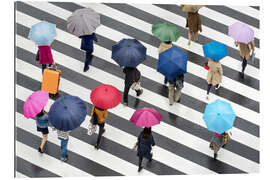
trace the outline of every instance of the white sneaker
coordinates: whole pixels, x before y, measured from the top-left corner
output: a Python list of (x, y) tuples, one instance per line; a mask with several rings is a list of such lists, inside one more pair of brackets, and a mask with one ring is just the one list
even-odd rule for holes
[(219, 83), (218, 87), (215, 87), (215, 90), (219, 89), (221, 85)]

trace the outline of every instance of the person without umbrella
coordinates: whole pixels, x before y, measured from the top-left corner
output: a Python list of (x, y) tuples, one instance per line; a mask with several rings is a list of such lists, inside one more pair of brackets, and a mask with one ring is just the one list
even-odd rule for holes
[(217, 154), (220, 148), (222, 147), (224, 148), (230, 139), (230, 138), (229, 134), (225, 132), (221, 134), (219, 134), (215, 132), (212, 137), (210, 143), (209, 148), (214, 151), (214, 158), (216, 161), (217, 155)]
[(184, 74), (183, 74), (179, 76), (178, 76), (172, 80), (169, 80), (168, 92), (169, 100), (169, 104), (172, 105), (173, 105), (174, 102), (180, 102), (181, 92), (182, 88), (184, 87), (183, 82), (184, 84)]
[(37, 127), (37, 131), (42, 133), (42, 141), (40, 147), (38, 149), (39, 152), (42, 153), (44, 152), (44, 147), (47, 141), (49, 132), (48, 127), (49, 122), (48, 121), (48, 116), (46, 111), (42, 109), (43, 110), (39, 113), (38, 113), (36, 117), (37, 117), (36, 122)]
[[(166, 50), (172, 47), (173, 45), (171, 41), (167, 41), (165, 42), (161, 42), (159, 47), (158, 52), (161, 53)], [(168, 80), (166, 76), (165, 76), (164, 80), (164, 84), (167, 84)]]

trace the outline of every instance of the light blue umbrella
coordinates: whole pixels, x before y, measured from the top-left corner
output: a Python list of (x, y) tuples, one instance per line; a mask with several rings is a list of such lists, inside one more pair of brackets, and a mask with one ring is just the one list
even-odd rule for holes
[(236, 117), (236, 115), (231, 106), (230, 103), (228, 103), (219, 99), (218, 98), (215, 102), (208, 104), (207, 103), (203, 117), (204, 120), (208, 129), (209, 130), (221, 134), (226, 131), (232, 128)]
[(28, 38), (29, 38), (35, 42), (35, 44), (40, 45), (50, 45), (56, 36), (56, 25), (54, 24), (49, 23), (45, 21), (42, 21), (32, 26), (30, 30)]
[(204, 45), (203, 44), (203, 48), (204, 56), (207, 58), (214, 59), (212, 60), (218, 61), (222, 59), (223, 58), (228, 55), (228, 51), (226, 45), (223, 44), (215, 41), (211, 41), (211, 42)]

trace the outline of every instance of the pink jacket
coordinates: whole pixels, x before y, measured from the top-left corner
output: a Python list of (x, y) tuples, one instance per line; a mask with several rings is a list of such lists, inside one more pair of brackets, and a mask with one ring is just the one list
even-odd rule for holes
[(50, 46), (46, 45), (41, 45), (43, 46), (38, 46), (39, 52), (39, 64), (52, 64), (54, 61), (52, 55), (52, 54)]

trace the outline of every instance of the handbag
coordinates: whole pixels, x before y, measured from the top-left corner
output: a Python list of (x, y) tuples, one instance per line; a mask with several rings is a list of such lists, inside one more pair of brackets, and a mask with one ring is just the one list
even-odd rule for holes
[(204, 68), (207, 70), (209, 70), (208, 62), (204, 63)]
[(92, 116), (90, 121), (93, 125), (97, 125), (98, 123), (98, 117), (95, 111), (95, 107), (94, 109), (93, 116)]
[(175, 86), (177, 90), (180, 90), (184, 87), (183, 82), (181, 79), (176, 79), (175, 82)]
[(251, 62), (254, 66), (255, 62), (255, 53), (252, 53), (251, 58), (250, 56)]
[(98, 125), (95, 125), (90, 122), (88, 126), (88, 129), (87, 134), (90, 135), (94, 134), (96, 132), (97, 126)]

